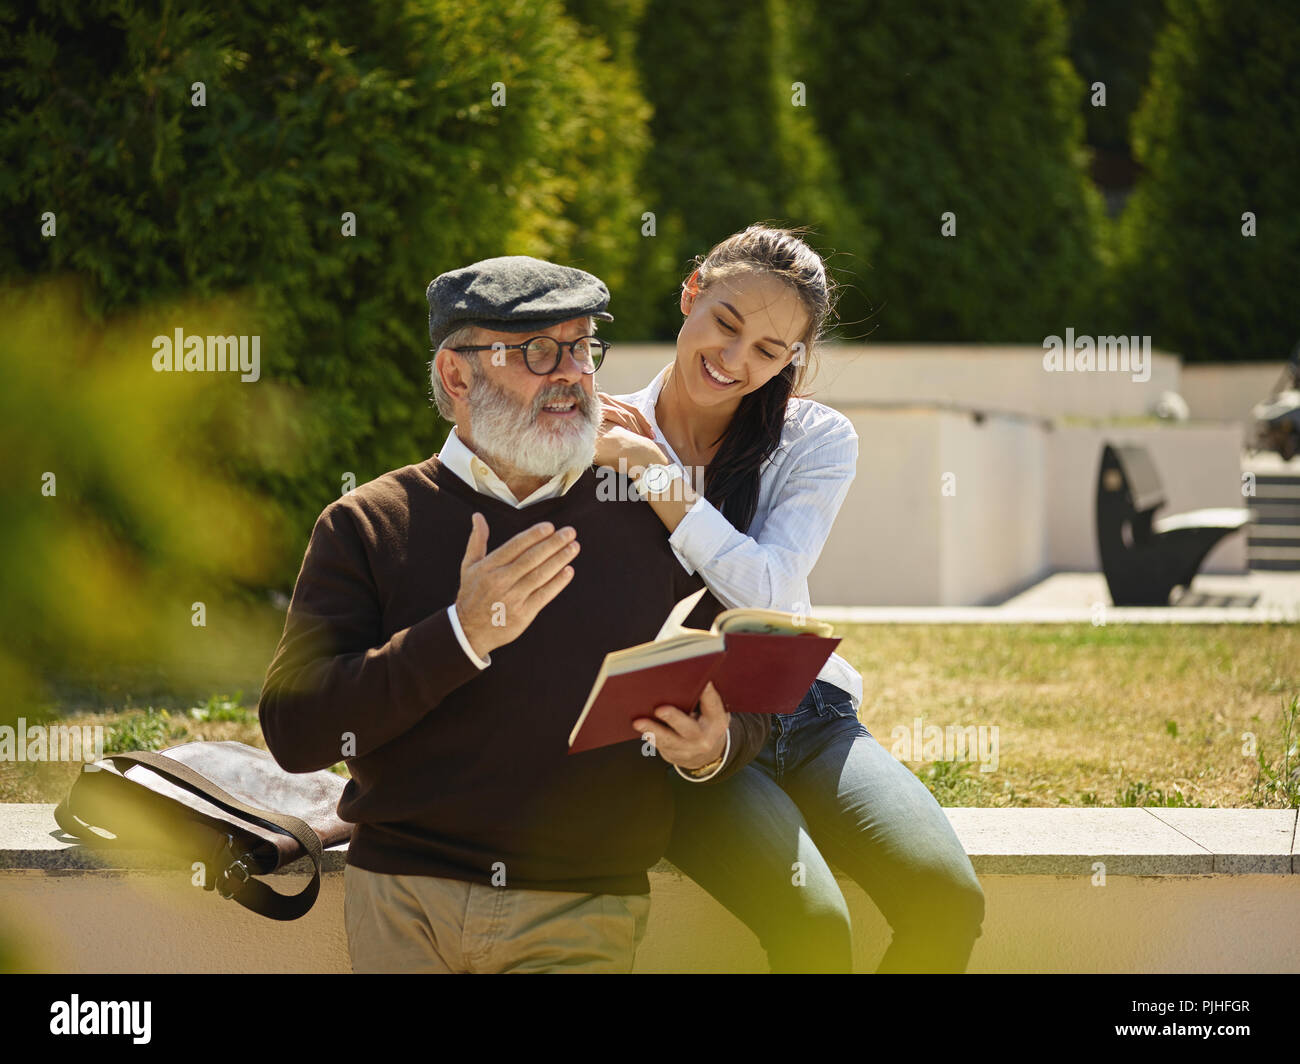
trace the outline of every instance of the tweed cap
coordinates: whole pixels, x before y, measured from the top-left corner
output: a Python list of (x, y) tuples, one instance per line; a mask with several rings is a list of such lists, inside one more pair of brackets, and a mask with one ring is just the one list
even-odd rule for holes
[(450, 333), (469, 324), (508, 333), (533, 333), (575, 318), (588, 317), (609, 321), (614, 319), (605, 309), (611, 297), (605, 284), (589, 272), (525, 256), (494, 257), (437, 276), (427, 286), (430, 338), (435, 349)]

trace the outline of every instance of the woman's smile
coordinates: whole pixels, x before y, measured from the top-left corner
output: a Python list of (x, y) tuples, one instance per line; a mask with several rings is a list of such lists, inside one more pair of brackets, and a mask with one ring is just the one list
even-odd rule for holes
[(725, 374), (714, 364), (709, 361), (705, 356), (700, 355), (701, 376), (710, 387), (719, 390), (725, 390), (739, 383), (738, 379)]

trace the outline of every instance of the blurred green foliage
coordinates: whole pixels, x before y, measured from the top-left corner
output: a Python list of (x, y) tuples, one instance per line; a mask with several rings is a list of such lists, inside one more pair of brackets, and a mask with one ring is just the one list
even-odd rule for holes
[[(1069, 23), (1069, 51), (1072, 62), (1088, 89), (1078, 103), (1085, 122), (1087, 143), (1095, 148), (1127, 159), (1130, 154), (1128, 127), (1148, 77), (1152, 46), (1166, 16), (1166, 0), (1063, 0)], [(1093, 106), (1091, 86), (1099, 81), (1105, 86), (1105, 106)]]
[[(1194, 360), (1284, 359), (1300, 336), (1296, 286), (1300, 273), (1300, 213), (1295, 206), (1300, 170), (1300, 11), (1292, 0), (1263, 0), (1238, 6), (1221, 0), (1169, 0), (1169, 18), (1155, 47), (1150, 81), (1131, 128), (1135, 155), (1145, 170), (1120, 220), (1119, 257), (1111, 288), (1125, 332), (1151, 334), (1155, 346)], [(1243, 236), (1243, 213), (1255, 215), (1256, 236)]]
[[(557, 1), (399, 0), (295, 8), (264, 1), (162, 5), (113, 0), (50, 0), (30, 19), (0, 7), (0, 79), (6, 103), (0, 134), (0, 207), (22, 221), (0, 248), (0, 278), (72, 272), (89, 281), (83, 295), (92, 318), (185, 295), (197, 299), (233, 292), (260, 336), (263, 378), (289, 386), (277, 392), (251, 383), (227, 430), (250, 442), (251, 462), (215, 446), (209, 457), (233, 476), (273, 492), (286, 509), (277, 582), (291, 582), (307, 528), (352, 473), (356, 484), (434, 452), (444, 433), (429, 402), (426, 282), (439, 272), (503, 252), (540, 255), (592, 269), (620, 292), (635, 258), (636, 176), (646, 147), (647, 104), (633, 88), (633, 71), (610, 62), (602, 39), (582, 32)], [(256, 446), (268, 418), (292, 430), (293, 452)], [(46, 210), (55, 214), (58, 235), (42, 236), (39, 219)], [(355, 213), (356, 236), (343, 236), (344, 212)], [(207, 106), (191, 105), (201, 81)]]
[(650, 209), (656, 211), (659, 244), (673, 265), (666, 277), (652, 273), (643, 283), (654, 308), (654, 337), (670, 340), (680, 327), (679, 286), (694, 259), (729, 235), (759, 221), (810, 226), (809, 242), (825, 255), (842, 282), (852, 283), (876, 248), (876, 238), (842, 184), (829, 143), (819, 134), (814, 119), (821, 104), (812, 86), (826, 57), (812, 50), (799, 4), (773, 0), (738, 5), (724, 0), (648, 0), (640, 26), (636, 56), (647, 95), (654, 107), (645, 179)]
[(181, 724), (172, 721), (168, 711), (150, 707), (108, 727), (103, 746), (105, 753), (115, 753), (139, 750), (161, 750), (174, 745), (182, 731)]
[[(245, 656), (247, 618), (260, 615), (241, 588), (266, 587), (276, 576), (277, 503), (225, 472), (220, 457), (251, 464), (261, 446), (275, 448), (291, 462), (295, 454), (277, 419), (265, 419), (256, 448), (227, 430), (251, 386), (213, 374), (154, 373), (151, 340), (177, 319), (206, 334), (214, 323), (243, 332), (237, 309), (224, 302), (164, 304), (95, 321), (84, 312), (84, 287), (69, 278), (0, 287), (0, 381), (0, 444), (8, 474), (0, 484), (0, 555), (6, 559), (5, 594), (0, 598), (0, 688), (6, 692), (0, 718), (36, 717), (51, 694), (50, 681), (76, 678), (163, 675), (171, 689), (223, 672)], [(265, 385), (263, 394), (273, 401), (275, 385)]]
[(233, 696), (218, 694), (211, 695), (202, 705), (192, 707), (189, 712), (190, 717), (196, 721), (207, 722), (256, 723), (258, 719), (256, 708), (245, 706), (242, 691), (237, 691)]

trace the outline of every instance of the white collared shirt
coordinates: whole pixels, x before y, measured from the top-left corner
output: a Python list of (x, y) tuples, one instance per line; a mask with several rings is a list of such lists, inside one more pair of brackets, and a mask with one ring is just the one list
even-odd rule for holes
[[(496, 473), (460, 440), (453, 425), (438, 456), (439, 462), (477, 492), (490, 495), (518, 509), (537, 502), (566, 494), (585, 472), (585, 467), (558, 474), (520, 501)], [(490, 666), (491, 658), (483, 659), (474, 651), (461, 627), (454, 604), (447, 608), (451, 626), (460, 644), (471, 661), (481, 670)], [(730, 732), (728, 729), (722, 760), (717, 769), (705, 776), (691, 776), (674, 766), (683, 778), (693, 782), (704, 782), (714, 777), (726, 765), (730, 751)]]
[[(747, 534), (739, 531), (701, 493), (668, 539), (677, 557), (688, 572), (697, 573), (724, 606), (774, 609), (807, 615), (812, 613), (808, 580), (857, 470), (858, 437), (847, 416), (809, 399), (790, 398), (779, 445), (761, 467), (758, 504)], [(660, 445), (675, 464), (685, 467), (657, 425), (655, 409), (670, 363), (643, 390), (615, 397), (637, 408), (648, 420)], [(862, 703), (862, 676), (839, 654), (833, 654), (817, 677), (850, 693), (855, 710)]]
[(453, 425), (439, 455), (440, 462), (478, 492), (491, 495), (516, 508), (522, 508), (536, 502), (566, 494), (583, 474), (586, 468), (570, 470), (556, 475), (522, 500), (518, 500), (502, 479), (460, 439)]

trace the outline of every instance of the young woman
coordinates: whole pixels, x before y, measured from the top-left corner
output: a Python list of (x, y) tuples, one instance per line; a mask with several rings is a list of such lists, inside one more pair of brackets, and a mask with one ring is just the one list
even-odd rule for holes
[[(821, 258), (794, 232), (753, 225), (712, 248), (683, 284), (675, 360), (640, 392), (619, 397), (601, 395), (603, 419), (595, 460), (614, 469), (665, 465), (639, 482), (643, 495), (664, 524), (674, 551), (688, 571), (697, 572), (724, 607), (765, 607), (806, 614), (811, 610), (807, 579), (855, 474), (858, 438), (846, 417), (798, 394), (832, 305), (832, 288)], [(983, 919), (984, 897), (969, 860), (940, 806), (918, 778), (878, 743), (858, 720), (862, 679), (842, 657), (834, 655), (793, 714), (774, 716), (771, 739), (760, 757), (725, 783), (708, 786), (675, 778), (678, 807), (668, 858), (756, 932), (775, 971), (850, 970), (851, 942), (847, 905), (825, 861), (829, 858), (864, 888), (889, 922), (894, 935), (877, 971), (963, 971)]]

